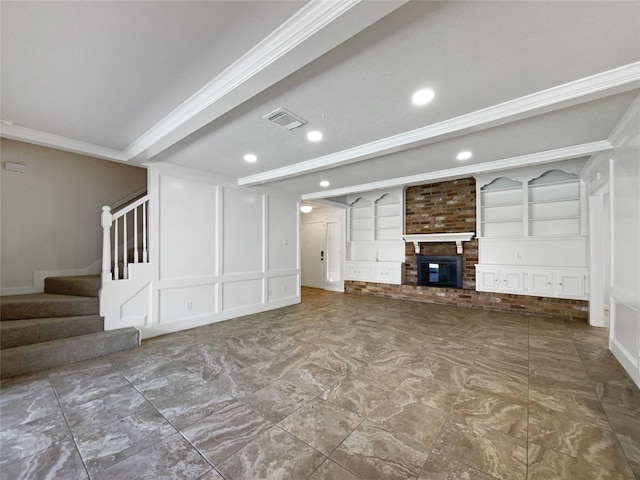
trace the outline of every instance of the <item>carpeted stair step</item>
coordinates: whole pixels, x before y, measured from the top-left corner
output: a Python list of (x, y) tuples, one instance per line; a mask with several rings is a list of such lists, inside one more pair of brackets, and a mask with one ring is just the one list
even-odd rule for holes
[(45, 293), (81, 296), (98, 297), (101, 286), (101, 275), (85, 275), (82, 276), (49, 277), (45, 279)]
[(99, 299), (95, 297), (64, 295), (43, 293), (36, 294), (12, 295), (0, 297), (0, 320), (13, 320), (58, 317), (66, 317), (86, 315), (95, 315), (99, 314)]
[(21, 346), (0, 350), (0, 378), (7, 378), (28, 373), (45, 370), (76, 362), (98, 357), (120, 351), (139, 347), (139, 331), (132, 327), (121, 329), (94, 333), (29, 345)]
[(0, 322), (0, 349), (5, 349), (49, 341), (104, 331), (104, 319), (98, 315), (47, 318), (12, 320), (7, 320)]

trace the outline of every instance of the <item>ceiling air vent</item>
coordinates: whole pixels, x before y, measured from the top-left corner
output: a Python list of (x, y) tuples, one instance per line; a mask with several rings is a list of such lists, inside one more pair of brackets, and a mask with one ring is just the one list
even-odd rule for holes
[(280, 107), (274, 111), (262, 117), (272, 122), (289, 130), (291, 130), (307, 123), (307, 121), (289, 111), (284, 108)]

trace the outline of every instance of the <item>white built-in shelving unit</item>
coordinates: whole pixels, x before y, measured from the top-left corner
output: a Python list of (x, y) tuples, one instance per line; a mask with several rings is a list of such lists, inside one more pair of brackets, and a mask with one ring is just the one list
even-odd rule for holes
[(489, 237), (507, 237), (523, 235), (523, 183), (504, 177), (499, 177), (480, 189), (480, 202), (481, 207), (480, 220), (480, 236)]
[(382, 283), (401, 284), (405, 251), (405, 243), (402, 237), (404, 222), (404, 193), (402, 189), (368, 192), (348, 197), (349, 206), (349, 234), (347, 254), (345, 268), (345, 279)]
[(586, 299), (588, 281), (586, 223), (586, 206), (584, 188), (578, 175), (585, 162), (584, 158), (551, 164), (517, 169), (476, 177), (477, 199), (477, 221), (479, 233), (479, 262), (476, 266), (476, 290), (563, 298)]

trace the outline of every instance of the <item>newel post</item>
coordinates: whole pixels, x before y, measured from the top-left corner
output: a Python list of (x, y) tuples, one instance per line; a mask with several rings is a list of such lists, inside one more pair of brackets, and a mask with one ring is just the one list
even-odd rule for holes
[(111, 207), (107, 206), (102, 207), (101, 223), (103, 230), (103, 241), (102, 264), (102, 279), (103, 285), (107, 280), (112, 280), (111, 265), (111, 256), (110, 233), (112, 222)]

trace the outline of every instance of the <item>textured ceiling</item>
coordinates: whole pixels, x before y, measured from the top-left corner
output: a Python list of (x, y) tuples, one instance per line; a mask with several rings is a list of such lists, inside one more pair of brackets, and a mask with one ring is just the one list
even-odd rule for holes
[[(342, 44), (333, 47), (317, 33), (311, 42), (325, 43), (325, 54), (316, 47), (307, 49), (308, 61), (289, 74), (282, 70), (280, 80), (267, 82), (238, 105), (229, 108), (152, 157), (150, 161), (169, 162), (236, 179), (291, 166), (455, 118), (640, 61), (640, 2), (616, 1), (571, 2), (539, 1), (503, 2), (392, 2), (389, 14), (367, 26), (342, 18), (334, 22), (326, 34), (352, 29)], [(124, 149), (290, 17), (315, 3), (309, 2), (51, 2), (2, 2), (2, 118), (27, 128), (119, 150)], [(299, 172), (294, 178), (271, 180), (269, 185), (302, 194), (317, 192), (319, 179), (330, 179), (332, 190), (402, 176), (453, 169), (455, 153), (464, 148), (475, 152), (470, 165), (605, 140), (637, 93), (638, 81), (621, 90), (613, 89), (507, 119), (498, 126), (488, 123), (471, 131), (451, 132), (424, 145), (314, 173)], [(289, 132), (261, 118), (281, 105), (309, 120), (306, 125)], [(429, 86), (437, 95), (430, 105), (416, 108), (409, 101), (414, 89)], [(310, 144), (304, 137), (310, 129), (322, 130), (324, 141)], [(250, 151), (260, 157), (256, 164), (246, 164), (241, 157)]]

